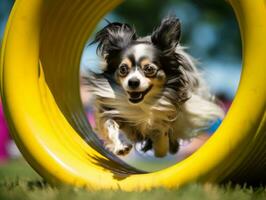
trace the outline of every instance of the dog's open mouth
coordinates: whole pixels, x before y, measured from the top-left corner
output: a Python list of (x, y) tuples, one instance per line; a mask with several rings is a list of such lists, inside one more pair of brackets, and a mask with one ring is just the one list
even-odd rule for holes
[(132, 103), (137, 103), (141, 102), (147, 93), (151, 90), (152, 86), (153, 85), (149, 86), (146, 90), (142, 91), (128, 91), (129, 97), (129, 101)]

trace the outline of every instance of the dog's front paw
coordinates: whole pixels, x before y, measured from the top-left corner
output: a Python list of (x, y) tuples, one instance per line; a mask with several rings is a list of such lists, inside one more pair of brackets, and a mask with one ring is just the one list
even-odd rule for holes
[(128, 154), (132, 148), (132, 145), (130, 144), (122, 144), (122, 143), (118, 145), (111, 144), (107, 145), (106, 148), (115, 154), (120, 156), (124, 156)]
[(115, 154), (119, 155), (120, 156), (124, 156), (128, 154), (131, 150), (132, 149), (132, 145), (131, 144), (128, 144), (124, 145), (120, 145), (123, 147), (116, 149)]

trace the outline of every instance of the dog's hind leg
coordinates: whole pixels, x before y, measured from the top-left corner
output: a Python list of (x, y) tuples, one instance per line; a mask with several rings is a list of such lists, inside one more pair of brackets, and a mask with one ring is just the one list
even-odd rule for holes
[(127, 143), (126, 142), (121, 140), (120, 131), (119, 126), (115, 120), (111, 119), (107, 119), (104, 124), (104, 129), (106, 136), (107, 134), (108, 140), (111, 142), (108, 144), (106, 144), (106, 148), (113, 152), (114, 154), (119, 155), (125, 155), (129, 153), (132, 147), (132, 145)]
[(145, 153), (150, 150), (152, 149), (153, 144), (151, 139), (149, 138), (147, 139), (143, 142), (145, 144), (141, 147), (141, 151), (143, 151)]

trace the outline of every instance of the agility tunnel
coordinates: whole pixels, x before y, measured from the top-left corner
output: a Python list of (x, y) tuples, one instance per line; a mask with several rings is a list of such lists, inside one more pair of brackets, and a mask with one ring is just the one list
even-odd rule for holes
[(85, 44), (95, 26), (101, 17), (118, 5), (121, 1), (115, 0), (17, 0), (11, 13), (5, 33), (1, 55), (1, 93), (5, 112), (12, 135), (25, 158), (38, 173), (51, 183), (56, 184), (62, 183), (94, 189), (119, 189), (128, 191), (139, 190), (145, 190), (159, 187), (174, 188), (192, 182), (213, 182), (217, 183), (230, 180), (234, 182), (265, 183), (266, 177), (266, 125), (265, 121), (266, 83), (266, 0), (230, 0), (238, 20), (241, 32), (243, 57), (243, 65), (241, 78), (237, 93), (232, 105), (223, 122), (214, 135), (198, 151), (188, 158), (173, 166), (156, 172), (149, 173), (138, 170), (126, 164), (102, 148), (88, 123), (81, 103), (79, 91), (79, 70), (81, 55)]

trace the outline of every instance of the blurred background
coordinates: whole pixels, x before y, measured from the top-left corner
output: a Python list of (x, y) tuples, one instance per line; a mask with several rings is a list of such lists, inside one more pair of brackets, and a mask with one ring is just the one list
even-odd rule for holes
[[(112, 22), (118, 21), (127, 23), (135, 26), (138, 35), (143, 36), (150, 34), (153, 30), (160, 22), (162, 18), (170, 14), (174, 14), (181, 20), (182, 26), (182, 32), (181, 45), (188, 47), (187, 51), (195, 58), (199, 61), (199, 67), (203, 72), (205, 78), (210, 88), (223, 102), (226, 109), (228, 109), (237, 89), (241, 71), (241, 43), (238, 25), (232, 9), (226, 1), (222, 0), (218, 1), (208, 0), (127, 0), (111, 12), (107, 14), (104, 18)], [(1, 108), (0, 113), (1, 122), (0, 133), (0, 164), (5, 162), (13, 158), (17, 158), (19, 154), (14, 144), (10, 138)], [(87, 69), (99, 71), (99, 59), (96, 55), (96, 45), (88, 45), (91, 40), (89, 37), (88, 42), (84, 47), (84, 51), (81, 60), (81, 74), (86, 73)], [(0, 0), (0, 42), (1, 44), (5, 25), (11, 8), (14, 2), (13, 0)], [(85, 110), (89, 110), (89, 95), (84, 85), (81, 85), (81, 94)], [(103, 19), (98, 24), (91, 38), (93, 38), (95, 33), (107, 24)], [(173, 162), (166, 159), (164, 162), (168, 165)], [(144, 158), (152, 163), (154, 159), (150, 159)], [(160, 165), (155, 168), (160, 168)], [(88, 118), (92, 117), (88, 115)]]
[[(84, 75), (88, 69), (96, 72), (100, 72), (99, 66), (100, 61), (95, 52), (97, 45), (89, 45), (95, 35), (95, 33), (107, 25), (106, 19), (112, 22), (122, 22), (127, 23), (135, 27), (139, 36), (148, 36), (166, 15), (175, 14), (181, 21), (181, 45), (187, 47), (187, 52), (193, 56), (198, 61), (198, 65), (211, 90), (219, 99), (223, 104), (225, 111), (229, 108), (236, 92), (240, 76), (241, 68), (241, 45), (240, 34), (236, 19), (232, 9), (229, 4), (224, 1), (200, 0), (155, 0), (127, 0), (114, 10), (106, 15), (99, 23), (85, 46), (81, 62), (81, 74)], [(135, 167), (150, 171), (155, 171), (170, 166), (192, 154), (211, 136), (206, 134), (187, 141), (180, 141), (181, 145), (179, 152), (175, 155), (169, 155), (164, 158), (154, 158), (152, 151), (144, 154), (140, 151), (138, 146), (125, 157), (120, 158)], [(86, 85), (81, 84), (81, 97), (91, 125), (94, 126), (94, 122), (92, 114), (93, 105), (90, 105), (90, 96), (86, 89)], [(208, 132), (212, 133), (219, 127), (220, 121), (212, 126)]]
[[(8, 128), (5, 119), (1, 102), (1, 98), (0, 100), (0, 165), (4, 163), (9, 159), (13, 159), (17, 158), (21, 155), (20, 154), (15, 144), (11, 139), (10, 137)], [(4, 34), (4, 30), (10, 11), (14, 2), (13, 0), (0, 0), (0, 51), (1, 53), (3, 34)]]

